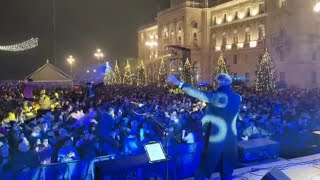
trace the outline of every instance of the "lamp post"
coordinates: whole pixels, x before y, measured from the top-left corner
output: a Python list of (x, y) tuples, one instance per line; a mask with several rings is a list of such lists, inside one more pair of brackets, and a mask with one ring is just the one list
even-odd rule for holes
[(72, 78), (74, 78), (73, 75), (73, 64), (75, 60), (71, 54), (67, 59), (67, 61), (70, 65), (70, 73)]
[(95, 53), (94, 52), (94, 56), (97, 58), (98, 62), (98, 66), (100, 64), (100, 60), (104, 57), (104, 55), (101, 50), (102, 49), (97, 49)]

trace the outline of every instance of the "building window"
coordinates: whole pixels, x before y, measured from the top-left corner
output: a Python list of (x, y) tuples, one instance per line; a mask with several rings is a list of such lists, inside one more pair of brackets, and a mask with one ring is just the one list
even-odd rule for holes
[(245, 42), (250, 42), (251, 40), (251, 35), (250, 31), (248, 32), (246, 32), (245, 35)]
[(316, 72), (312, 72), (311, 77), (312, 84), (313, 83), (317, 83), (317, 76)]
[(216, 15), (213, 19), (213, 25), (216, 25), (217, 24), (217, 20)]
[(260, 14), (266, 13), (265, 12), (265, 8), (264, 4), (259, 4), (259, 8)]
[(193, 28), (196, 29), (198, 28), (198, 24), (196, 22), (193, 24)]
[(222, 44), (224, 47), (227, 43), (227, 40), (226, 33), (223, 33), (222, 38)]
[(226, 22), (227, 22), (227, 16), (228, 15), (224, 14), (224, 18), (223, 21)]
[(260, 25), (258, 29), (258, 36), (259, 40), (263, 40), (265, 36), (265, 29), (263, 25)]
[(233, 44), (237, 44), (238, 42), (238, 34), (234, 34), (233, 37)]
[(198, 47), (198, 40), (197, 33), (194, 33), (193, 36), (193, 43), (194, 47)]
[(214, 33), (212, 36), (212, 47), (214, 47), (215, 49), (216, 45), (216, 35)]
[(182, 45), (182, 39), (180, 35), (178, 38), (178, 42), (176, 42), (180, 45)]
[(238, 64), (238, 62), (237, 59), (238, 61), (237, 55), (234, 55), (233, 58), (233, 64)]
[(238, 20), (239, 16), (238, 18), (238, 11), (235, 11), (235, 20)]
[(282, 8), (286, 6), (286, 0), (279, 0), (279, 7)]
[(247, 9), (247, 17), (250, 17), (251, 15), (251, 11), (249, 6)]
[(286, 81), (285, 72), (280, 72), (280, 82), (285, 82)]
[(251, 80), (248, 78), (250, 78), (250, 74), (249, 73), (245, 73), (245, 81), (248, 82)]

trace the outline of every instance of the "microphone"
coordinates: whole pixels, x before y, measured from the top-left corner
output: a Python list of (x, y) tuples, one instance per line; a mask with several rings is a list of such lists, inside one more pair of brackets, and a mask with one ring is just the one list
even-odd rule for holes
[(130, 103), (138, 107), (141, 107), (139, 108), (146, 106), (144, 104), (136, 102), (131, 101)]

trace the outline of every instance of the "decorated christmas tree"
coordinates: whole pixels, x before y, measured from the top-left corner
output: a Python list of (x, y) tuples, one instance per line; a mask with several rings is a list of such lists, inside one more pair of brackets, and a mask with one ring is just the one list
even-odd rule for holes
[(114, 81), (113, 75), (113, 71), (111, 67), (108, 62), (106, 62), (106, 66), (104, 80), (104, 84), (107, 85), (109, 84), (113, 84), (113, 79)]
[(128, 60), (127, 59), (127, 63), (125, 67), (124, 72), (123, 83), (126, 84), (132, 84), (131, 69), (130, 65)]
[(137, 68), (137, 85), (145, 85), (147, 84), (147, 80), (146, 71), (143, 61), (141, 60)]
[(221, 53), (218, 60), (217, 65), (214, 70), (213, 77), (213, 86), (215, 87), (217, 86), (216, 82), (217, 84), (216, 80), (216, 76), (221, 73), (227, 74), (231, 73), (229, 67), (226, 63), (222, 52)]
[(158, 76), (158, 86), (163, 87), (167, 86), (166, 85), (167, 71), (167, 70), (163, 60), (162, 58), (159, 71)]
[(117, 61), (116, 60), (115, 68), (114, 66), (113, 79), (113, 83), (116, 84), (121, 84), (122, 83), (121, 78), (121, 76)]
[(193, 82), (193, 78), (192, 76), (193, 74), (191, 66), (189, 59), (187, 59), (183, 67), (182, 73), (181, 75), (181, 79), (184, 83), (185, 82), (189, 84), (192, 84)]
[(273, 63), (269, 54), (266, 50), (258, 67), (258, 70), (256, 74), (256, 82), (255, 87), (256, 85), (256, 90), (262, 92), (267, 92), (274, 91), (275, 89), (275, 72), (274, 68)]

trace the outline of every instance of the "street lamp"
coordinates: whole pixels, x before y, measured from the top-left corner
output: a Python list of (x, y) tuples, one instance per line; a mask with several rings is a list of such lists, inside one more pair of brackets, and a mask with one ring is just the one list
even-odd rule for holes
[(101, 60), (104, 56), (104, 55), (101, 51), (100, 49), (97, 49), (95, 53), (94, 54), (94, 55), (97, 59), (98, 60), (98, 64), (100, 64), (100, 58)]
[(314, 9), (314, 11), (318, 13), (319, 11), (320, 13), (320, 2), (319, 1), (315, 4)]
[(72, 66), (73, 68), (73, 62), (74, 64), (75, 60), (71, 54), (67, 59), (67, 61), (70, 65), (70, 72), (72, 79), (73, 77), (73, 71)]

